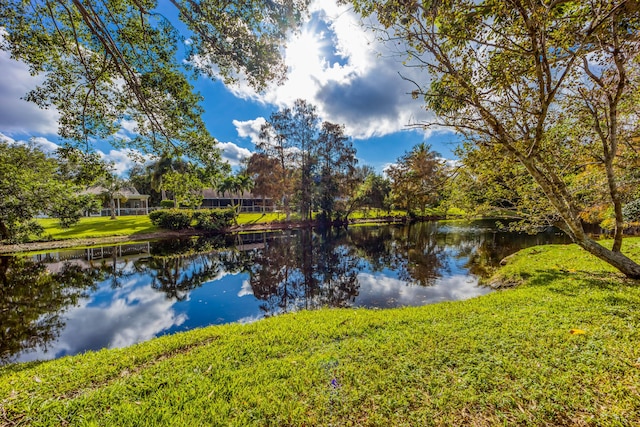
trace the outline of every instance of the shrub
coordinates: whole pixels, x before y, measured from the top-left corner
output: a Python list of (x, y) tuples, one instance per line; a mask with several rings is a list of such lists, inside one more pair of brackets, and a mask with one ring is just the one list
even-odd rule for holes
[(153, 224), (162, 228), (173, 230), (178, 230), (187, 228), (191, 225), (192, 217), (192, 211), (185, 210), (172, 209), (168, 210), (160, 210), (152, 212), (149, 215), (150, 219)]
[(169, 209), (174, 208), (175, 204), (176, 203), (172, 200), (162, 200), (160, 203), (160, 207), (164, 209)]
[(623, 216), (625, 221), (630, 222), (640, 222), (640, 199), (636, 199), (625, 205), (622, 210)]
[(166, 215), (166, 211), (161, 210), (157, 210), (149, 213), (149, 216), (150, 220), (154, 225), (159, 226), (159, 224), (163, 221), (163, 217)]
[(213, 209), (209, 210), (198, 210), (193, 212), (193, 218), (195, 222), (194, 228), (214, 232), (220, 231), (226, 227), (230, 226), (235, 216), (235, 211), (232, 209)]

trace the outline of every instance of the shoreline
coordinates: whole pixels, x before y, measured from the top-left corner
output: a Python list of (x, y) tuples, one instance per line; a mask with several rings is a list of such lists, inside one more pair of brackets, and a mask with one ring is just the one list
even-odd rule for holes
[[(0, 245), (0, 255), (12, 255), (27, 252), (46, 250), (65, 249), (83, 246), (91, 246), (105, 244), (113, 244), (144, 241), (161, 239), (182, 238), (197, 236), (203, 236), (209, 234), (200, 230), (185, 229), (183, 230), (163, 230), (151, 233), (146, 233), (118, 236), (57, 240), (33, 242), (5, 245)], [(293, 221), (289, 222), (280, 222), (249, 224), (244, 224), (230, 227), (219, 234), (228, 234), (258, 231), (274, 231), (317, 227), (320, 224), (316, 221)], [(392, 224), (404, 222), (402, 217), (386, 217), (373, 219), (351, 220), (348, 225), (355, 224)]]

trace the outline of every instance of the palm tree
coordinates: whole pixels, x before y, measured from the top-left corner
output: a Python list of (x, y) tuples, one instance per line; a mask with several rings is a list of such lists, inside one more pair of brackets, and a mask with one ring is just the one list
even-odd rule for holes
[(127, 182), (115, 174), (110, 174), (102, 181), (101, 186), (102, 190), (101, 195), (103, 198), (108, 200), (110, 205), (110, 212), (111, 218), (109, 219), (116, 220), (116, 214), (115, 199), (122, 195), (121, 190), (123, 189)]
[(171, 171), (186, 172), (188, 165), (188, 163), (178, 157), (174, 157), (168, 153), (163, 153), (159, 159), (150, 165), (151, 171), (151, 183), (152, 189), (158, 192), (161, 192), (161, 200), (167, 200), (166, 191), (163, 187), (163, 176)]
[(166, 192), (162, 186), (163, 182), (163, 176), (168, 172), (172, 170), (173, 159), (165, 154), (163, 154), (159, 159), (150, 165), (152, 171), (151, 176), (151, 185), (153, 190), (161, 192), (161, 200), (166, 200)]
[(239, 210), (241, 211), (243, 206), (242, 205), (243, 201), (242, 196), (245, 191), (250, 192), (254, 188), (255, 184), (251, 177), (243, 174), (244, 175), (238, 175), (235, 179), (235, 189), (239, 195), (240, 198), (239, 203)]
[[(220, 181), (217, 186), (217, 191), (221, 193), (223, 197), (224, 198), (227, 193), (228, 191), (231, 198), (232, 198), (231, 192), (232, 193), (235, 189), (235, 177), (231, 176), (229, 176)], [(232, 202), (233, 204), (233, 199)]]

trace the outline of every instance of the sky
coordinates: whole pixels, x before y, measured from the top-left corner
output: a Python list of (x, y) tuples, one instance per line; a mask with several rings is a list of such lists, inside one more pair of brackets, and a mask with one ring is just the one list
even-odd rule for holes
[[(422, 130), (408, 125), (429, 121), (434, 116), (424, 109), (424, 102), (411, 97), (412, 83), (402, 79), (401, 75), (423, 83), (429, 76), (402, 65), (402, 58), (377, 41), (375, 35), (361, 27), (359, 18), (345, 6), (337, 6), (334, 0), (314, 0), (312, 4), (310, 18), (298, 33), (291, 35), (284, 53), (288, 71), (286, 83), (279, 86), (273, 85), (260, 94), (241, 82), (229, 87), (218, 80), (202, 77), (195, 81), (195, 88), (203, 95), (204, 121), (209, 131), (220, 143), (224, 159), (237, 168), (255, 149), (255, 143), (260, 127), (271, 114), (301, 98), (316, 106), (321, 119), (344, 125), (346, 134), (351, 137), (360, 165), (370, 165), (379, 172), (417, 144), (426, 142), (445, 159), (455, 159), (454, 150), (459, 138), (454, 133), (443, 130)], [(0, 141), (17, 142), (33, 139), (46, 150), (53, 151), (62, 141), (56, 136), (58, 115), (55, 109), (43, 110), (23, 100), (23, 96), (41, 80), (38, 76), (30, 76), (27, 66), (11, 59), (6, 51), (0, 51), (0, 70), (4, 71), (0, 83)], [(104, 142), (96, 141), (95, 148), (106, 160), (114, 162), (117, 173), (124, 175), (134, 163), (128, 151), (115, 149)], [(121, 130), (125, 135), (132, 130), (125, 127)]]

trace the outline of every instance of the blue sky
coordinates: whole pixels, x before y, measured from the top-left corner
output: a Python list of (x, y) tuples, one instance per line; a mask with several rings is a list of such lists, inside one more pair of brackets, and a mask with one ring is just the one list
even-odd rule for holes
[[(337, 6), (333, 0), (317, 0), (312, 2), (310, 18), (300, 32), (291, 36), (284, 54), (288, 70), (288, 79), (284, 85), (270, 87), (262, 93), (257, 93), (241, 81), (238, 85), (226, 87), (220, 80), (201, 78), (195, 82), (196, 89), (204, 96), (204, 120), (211, 134), (220, 142), (224, 158), (235, 166), (255, 150), (255, 139), (261, 123), (280, 108), (291, 105), (298, 98), (305, 99), (318, 108), (321, 119), (345, 125), (346, 133), (352, 138), (360, 164), (372, 165), (379, 172), (419, 142), (427, 142), (445, 158), (455, 159), (453, 152), (457, 139), (454, 133), (443, 131), (409, 129), (409, 124), (425, 122), (433, 118), (432, 114), (424, 109), (422, 101), (411, 98), (412, 85), (401, 78), (400, 74), (422, 82), (429, 78), (414, 69), (403, 67), (401, 57), (377, 41), (374, 34), (365, 31), (359, 24), (359, 19), (348, 8)], [(45, 149), (52, 149), (61, 142), (56, 136), (56, 124), (57, 114), (55, 110), (41, 110), (20, 98), (38, 83), (39, 78), (30, 76), (26, 66), (10, 59), (6, 52), (0, 51), (0, 67), (4, 74), (0, 82), (0, 141), (24, 141), (34, 137)], [(118, 172), (125, 174), (133, 163), (126, 150), (117, 150), (98, 140), (95, 147), (107, 159), (115, 162)], [(125, 135), (131, 130), (124, 126), (122, 131)]]

